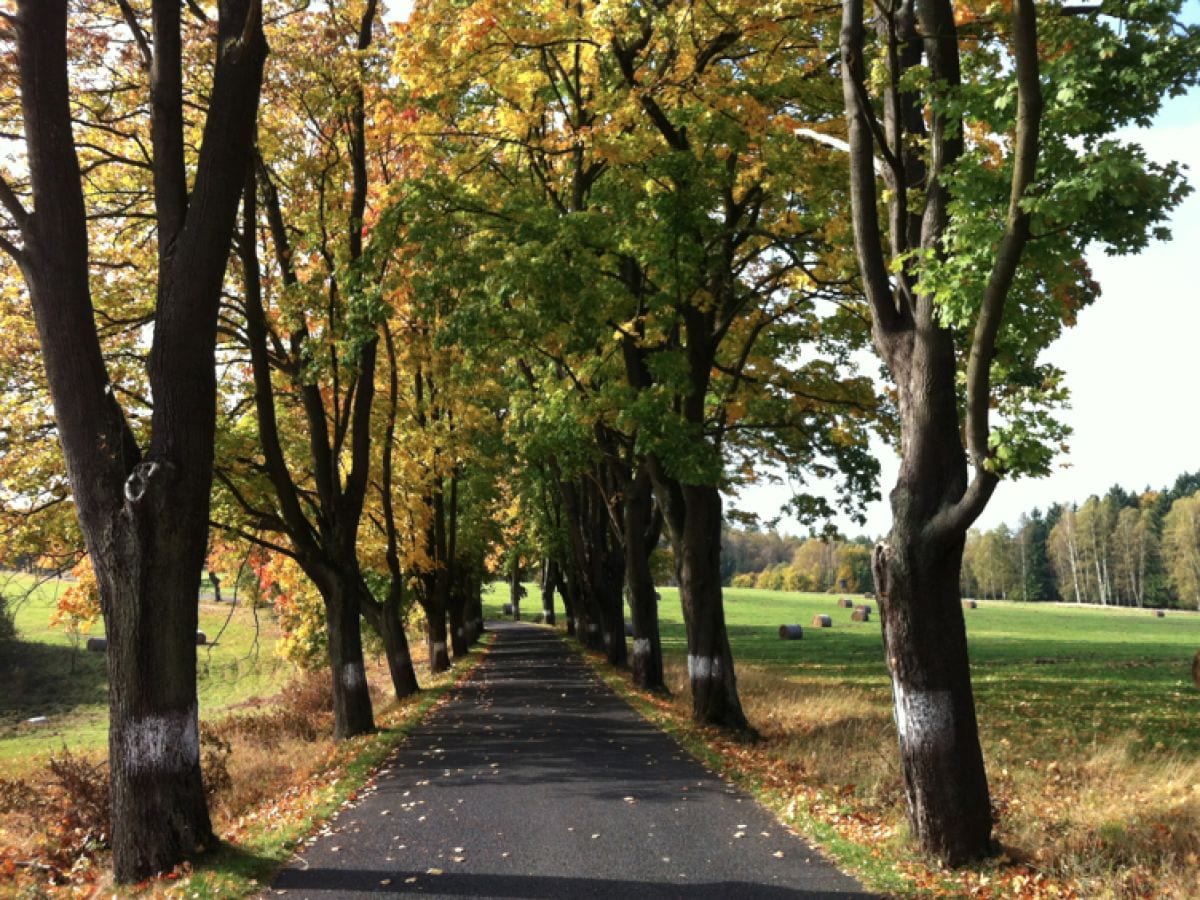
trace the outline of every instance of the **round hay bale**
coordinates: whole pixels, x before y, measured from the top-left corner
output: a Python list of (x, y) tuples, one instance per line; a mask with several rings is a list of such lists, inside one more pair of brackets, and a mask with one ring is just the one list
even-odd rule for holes
[(853, 607), (856, 610), (860, 610), (866, 612), (869, 616), (869, 614), (873, 613), (873, 608), (868, 604), (860, 604)]
[(196, 642), (197, 646), (203, 646), (207, 645), (208, 641), (207, 637), (205, 633), (201, 631), (196, 631)]
[(827, 615), (819, 614), (814, 617), (812, 621), (812, 627), (817, 628), (828, 628), (833, 626), (832, 617)]
[(513, 605), (510, 603), (504, 603), (501, 608), (502, 615), (511, 616), (513, 613)]
[(1191, 669), (1193, 681), (1198, 690), (1200, 687), (1200, 650), (1198, 650), (1194, 656)]
[(1155, 612), (1156, 617), (1160, 618), (1164, 618), (1166, 614), (1164, 610), (1160, 609)]
[(851, 620), (855, 622), (870, 622), (870, 608), (856, 607), (852, 613)]
[(86, 649), (91, 652), (106, 652), (107, 646), (107, 642), (106, 638), (98, 637), (88, 638), (86, 645)]
[(783, 640), (800, 640), (803, 636), (803, 629), (801, 625), (797, 624), (780, 625), (778, 630), (779, 638)]
[(846, 597), (842, 597), (838, 602), (839, 608), (853, 608), (854, 605), (851, 599)]
[(630, 621), (626, 621), (624, 624), (624, 634), (628, 637), (632, 637), (634, 634), (633, 623)]
[(976, 609), (978, 605), (975, 600), (964, 600), (962, 606), (966, 609)]

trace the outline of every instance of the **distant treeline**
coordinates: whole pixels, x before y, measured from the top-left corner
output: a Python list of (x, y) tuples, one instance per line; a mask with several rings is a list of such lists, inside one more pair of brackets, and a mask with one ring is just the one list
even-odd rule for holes
[(722, 541), (722, 572), (725, 585), (776, 590), (864, 592), (872, 589), (870, 558), (872, 542), (869, 538), (843, 539), (797, 538), (771, 532), (725, 529)]
[[(1092, 495), (1082, 503), (1058, 504), (1022, 515), (1013, 529), (1005, 524), (990, 530), (972, 530), (968, 536), (962, 571), (962, 588), (964, 596), (1025, 601), (1058, 601), (1133, 606), (1175, 606), (1200, 609), (1200, 471), (1181, 475), (1169, 489), (1131, 492), (1116, 485), (1102, 496)], [(722, 539), (723, 576), (727, 585), (782, 590), (861, 592), (872, 590), (869, 538), (795, 538), (771, 532), (727, 529)]]
[(1000, 526), (989, 531), (974, 530), (969, 534), (962, 572), (964, 595), (1017, 600), (1057, 600), (1107, 605), (1200, 607), (1200, 472), (1181, 475), (1170, 489), (1132, 493), (1116, 485), (1102, 496), (1092, 495), (1081, 504), (1054, 504), (1044, 514), (1037, 509), (1020, 517), (1015, 528)]

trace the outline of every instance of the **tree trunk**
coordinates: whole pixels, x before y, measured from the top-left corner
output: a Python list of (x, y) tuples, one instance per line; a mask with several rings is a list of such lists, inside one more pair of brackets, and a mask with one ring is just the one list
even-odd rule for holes
[(675, 558), (675, 566), (687, 636), (689, 680), (693, 699), (693, 718), (696, 722), (737, 731), (752, 731), (742, 709), (737, 690), (733, 659), (724, 618), (720, 563), (722, 512), (720, 493), (716, 486), (683, 484), (667, 476), (658, 460), (650, 459), (649, 464), (657, 495), (664, 513)]
[(401, 615), (401, 602), (395, 590), (382, 604), (372, 598), (363, 602), (363, 614), (379, 634), (383, 642), (393, 688), (396, 699), (402, 699), (418, 692), (419, 686), (415, 672), (410, 648)]
[(456, 660), (465, 657), (469, 652), (471, 637), (466, 619), (466, 597), (456, 591), (452, 591), (448, 603), (448, 610), (450, 625), (450, 640), (452, 653)]
[(657, 609), (657, 595), (650, 566), (650, 554), (657, 539), (657, 530), (653, 526), (653, 499), (651, 478), (643, 466), (638, 471), (627, 487), (624, 506), (625, 580), (628, 590), (633, 632), (632, 672), (634, 683), (645, 689), (664, 690), (663, 661)]
[(911, 830), (921, 849), (954, 867), (991, 851), (991, 807), (971, 688), (966, 632), (961, 605), (960, 577), (967, 525), (944, 525), (939, 517), (959, 502), (968, 488), (967, 462), (958, 429), (952, 338), (941, 329), (916, 346), (904, 364), (892, 367), (898, 379), (902, 445), (906, 448), (896, 486), (890, 495), (893, 523), (887, 546), (878, 552), (875, 563), (886, 658), (892, 681), (894, 708)]
[(427, 643), (430, 669), (432, 673), (439, 673), (448, 670), (451, 666), (448, 648), (446, 610), (440, 603), (431, 603), (426, 607), (427, 625)]
[(967, 642), (958, 581), (962, 551), (962, 538), (953, 539), (938, 547), (897, 521), (891, 533), (887, 557), (886, 591), (879, 593), (885, 652), (892, 681), (895, 719), (911, 830), (922, 849), (953, 866), (985, 854), (990, 850), (992, 822), (988, 786), (980, 745), (968, 662)]
[(520, 602), (525, 593), (525, 589), (521, 582), (521, 569), (519, 556), (514, 553), (509, 572), (510, 601), (512, 608), (512, 619), (520, 622)]
[(102, 594), (108, 643), (109, 702), (110, 718), (109, 743), (114, 863), (118, 880), (129, 881), (170, 869), (214, 843), (201, 775), (196, 684), (197, 577), (204, 549), (180, 522), (179, 512), (162, 493), (156, 510), (143, 509), (136, 522), (132, 516), (114, 528), (114, 554), (93, 554)]
[(554, 594), (559, 585), (560, 574), (557, 562), (550, 558), (546, 558), (543, 563), (542, 592), (542, 614), (544, 623), (552, 626), (556, 624), (554, 605)]
[(334, 737), (339, 740), (374, 731), (375, 727), (371, 699), (365, 673), (361, 634), (362, 605), (357, 591), (341, 579), (326, 576), (317, 582), (325, 604), (334, 713)]

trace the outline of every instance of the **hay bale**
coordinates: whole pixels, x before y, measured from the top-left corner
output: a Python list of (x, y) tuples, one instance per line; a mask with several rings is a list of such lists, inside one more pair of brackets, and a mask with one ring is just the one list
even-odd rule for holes
[(865, 607), (856, 607), (852, 613), (851, 620), (855, 622), (870, 622), (870, 609)]
[(779, 638), (783, 640), (800, 640), (803, 636), (803, 630), (801, 625), (797, 624), (780, 625), (778, 630)]
[(975, 600), (965, 600), (962, 605), (964, 609), (976, 609), (978, 605)]
[(513, 615), (513, 605), (510, 603), (504, 603), (501, 608), (502, 615), (509, 616)]
[(91, 652), (106, 652), (107, 648), (107, 642), (106, 638), (96, 637), (87, 639), (86, 649)]
[(1155, 611), (1156, 617), (1160, 618), (1164, 618), (1166, 614), (1164, 610), (1160, 609)]
[(853, 608), (854, 604), (852, 600), (848, 597), (844, 597), (838, 600), (838, 604), (839, 608)]
[(832, 617), (827, 615), (819, 614), (814, 617), (812, 621), (812, 627), (817, 628), (828, 628), (833, 626)]
[(859, 610), (863, 611), (869, 615), (873, 613), (873, 608), (868, 604), (860, 604), (853, 607), (855, 610)]
[(196, 631), (196, 642), (197, 646), (203, 646), (207, 645), (208, 641), (207, 637), (205, 633), (201, 631)]
[(1192, 666), (1192, 676), (1195, 686), (1200, 690), (1200, 650), (1198, 650), (1193, 659)]

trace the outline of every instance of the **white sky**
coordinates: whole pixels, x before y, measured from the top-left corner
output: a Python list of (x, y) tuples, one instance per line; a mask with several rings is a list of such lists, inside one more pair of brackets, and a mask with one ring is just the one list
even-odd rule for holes
[[(1140, 256), (1110, 258), (1095, 252), (1089, 258), (1103, 293), (1098, 302), (1080, 314), (1078, 325), (1048, 350), (1045, 358), (1065, 370), (1073, 400), (1064, 417), (1074, 430), (1069, 451), (1048, 478), (1001, 483), (977, 525), (986, 528), (1015, 523), (1021, 513), (1057, 502), (1080, 501), (1117, 483), (1130, 490), (1169, 486), (1181, 472), (1200, 469), (1200, 404), (1193, 395), (1200, 389), (1200, 269), (1192, 255), (1200, 255), (1200, 89), (1168, 102), (1153, 127), (1137, 136), (1151, 157), (1159, 161), (1177, 160), (1188, 165), (1197, 189), (1172, 216), (1173, 241), (1153, 244)], [(870, 506), (865, 529), (842, 521), (841, 526), (850, 533), (884, 534), (890, 525), (886, 499), (898, 468), (892, 451), (881, 445), (883, 500)], [(744, 491), (736, 506), (772, 519), (790, 494), (785, 485), (763, 485)], [(385, 0), (388, 18), (406, 19), (412, 4), (407, 0)], [(1190, 0), (1188, 19), (1200, 17), (1200, 2)], [(800, 532), (799, 524), (782, 519), (780, 529)]]

